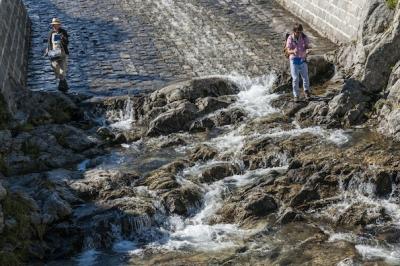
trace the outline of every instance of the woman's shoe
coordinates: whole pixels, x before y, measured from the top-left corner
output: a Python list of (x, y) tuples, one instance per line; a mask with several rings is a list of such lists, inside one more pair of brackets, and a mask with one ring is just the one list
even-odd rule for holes
[(306, 100), (310, 100), (311, 96), (310, 92), (308, 90), (304, 92), (305, 94), (305, 96)]
[(65, 80), (60, 80), (59, 83), (58, 90), (64, 93), (68, 91), (69, 89), (68, 85), (66, 80), (64, 79)]

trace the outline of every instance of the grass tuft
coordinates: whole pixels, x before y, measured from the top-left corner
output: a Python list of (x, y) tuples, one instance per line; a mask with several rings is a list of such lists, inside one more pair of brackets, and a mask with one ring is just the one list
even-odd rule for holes
[(398, 1), (399, 0), (386, 0), (386, 2), (389, 8), (391, 9), (395, 9), (397, 5)]

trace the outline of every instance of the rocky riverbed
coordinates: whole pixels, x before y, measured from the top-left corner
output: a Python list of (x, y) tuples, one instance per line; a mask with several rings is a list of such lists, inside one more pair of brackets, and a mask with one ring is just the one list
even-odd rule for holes
[[(327, 56), (315, 55), (308, 58), (314, 95), (310, 101), (293, 102), (282, 56), (277, 43), (271, 55), (275, 59), (274, 64), (258, 59), (254, 61), (269, 65), (266, 72), (255, 71), (248, 75), (219, 73), (224, 69), (207, 68), (207, 63), (216, 63), (208, 56), (202, 57), (208, 46), (200, 42), (202, 49), (191, 62), (201, 77), (185, 76), (183, 80), (163, 83), (158, 90), (114, 97), (104, 94), (73, 93), (66, 95), (53, 92), (27, 92), (19, 103), (21, 112), (2, 126), (0, 133), (0, 235), (0, 265), (16, 265), (26, 262), (31, 265), (222, 265), (400, 265), (399, 144), (396, 140), (396, 110), (399, 75), (398, 62), (388, 74), (379, 72), (375, 79), (371, 76), (375, 57), (389, 41), (397, 38), (400, 12), (386, 9), (383, 2), (379, 0), (369, 15), (381, 9), (388, 13), (387, 19), (377, 20), (367, 28), (375, 38), (362, 41), (355, 47), (343, 47)], [(146, 1), (143, 6), (158, 10), (165, 8), (175, 19), (182, 18), (185, 3), (176, 3), (181, 13), (173, 12), (171, 1), (161, 1), (159, 5)], [(363, 53), (369, 63), (344, 64), (353, 52)], [(373, 92), (369, 84), (377, 84), (386, 77), (388, 82), (384, 95)], [(257, 5), (249, 1), (234, 7), (245, 12), (261, 12)], [(227, 12), (233, 7), (222, 0), (220, 9), (203, 0), (200, 5), (211, 5), (219, 12)], [(185, 11), (197, 15), (195, 6), (189, 5)], [(88, 2), (81, 1), (62, 5), (80, 5)], [(216, 62), (223, 64), (232, 53)], [(245, 64), (242, 56), (233, 63)], [(386, 64), (378, 60), (377, 65), (386, 69)], [(185, 59), (193, 51), (188, 47)]]
[[(172, 85), (148, 95), (100, 100), (86, 99), (79, 104), (86, 109), (87, 117), (97, 117), (103, 112), (103, 125), (81, 131), (71, 126), (72, 132), (80, 132), (78, 139), (71, 133), (60, 141), (57, 129), (47, 130), (63, 148), (77, 153), (71, 161), (71, 168), (25, 175), (6, 180), (7, 193), (3, 197), (4, 233), (10, 233), (17, 229), (21, 237), (30, 237), (25, 246), (16, 246), (14, 251), (26, 251), (37, 260), (50, 260), (49, 265), (58, 265), (62, 258), (74, 257), (73, 261), (61, 261), (66, 264), (95, 265), (117, 263), (133, 265), (164, 264), (221, 264), (226, 265), (249, 264), (290, 264), (309, 263), (323, 265), (349, 265), (366, 262), (378, 262), (384, 264), (397, 264), (399, 260), (397, 235), (399, 222), (398, 201), (398, 144), (365, 127), (357, 129), (330, 129), (329, 111), (323, 111), (323, 107), (329, 97), (322, 94), (310, 102), (293, 103), (287, 93), (274, 93), (278, 88), (275, 75), (271, 74), (258, 79), (217, 76), (197, 79)], [(50, 151), (41, 148), (39, 139), (28, 147), (38, 147), (39, 159), (46, 151), (57, 161), (58, 146), (47, 141)], [(40, 126), (26, 134), (35, 135)], [(317, 118), (322, 125), (314, 125)]]

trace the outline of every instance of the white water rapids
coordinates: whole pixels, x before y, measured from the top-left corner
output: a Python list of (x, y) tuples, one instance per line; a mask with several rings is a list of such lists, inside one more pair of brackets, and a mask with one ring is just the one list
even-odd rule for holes
[[(270, 169), (268, 168), (249, 171), (242, 170), (242, 174), (229, 177), (211, 184), (202, 184), (200, 188), (203, 193), (203, 203), (201, 207), (193, 210), (193, 216), (186, 218), (178, 215), (174, 215), (169, 217), (161, 216), (164, 220), (160, 229), (166, 237), (155, 240), (144, 246), (140, 246), (133, 240), (120, 239), (113, 244), (113, 251), (119, 253), (137, 255), (148, 249), (173, 250), (187, 250), (214, 251), (234, 247), (245, 236), (256, 231), (240, 229), (236, 224), (208, 224), (208, 221), (222, 205), (223, 200), (233, 189), (249, 184), (261, 176), (273, 170), (284, 170), (287, 166), (285, 155), (281, 154), (281, 162), (283, 162), (279, 168)], [(225, 127), (225, 133), (210, 139), (204, 142), (217, 148), (221, 154), (227, 155), (231, 162), (243, 167), (243, 163), (239, 158), (245, 143), (259, 138), (268, 137), (283, 139), (307, 133), (313, 134), (321, 141), (342, 145), (350, 140), (343, 130), (328, 130), (318, 127), (302, 128), (295, 124), (292, 130), (272, 129), (267, 133), (253, 132), (249, 134), (243, 131), (245, 123), (241, 125)], [(271, 106), (271, 101), (279, 96), (272, 93), (271, 89), (275, 79), (275, 75), (271, 74), (254, 79), (233, 75), (224, 77), (234, 81), (241, 88), (237, 102), (228, 108), (240, 108), (246, 111), (249, 120), (276, 114), (281, 111)], [(219, 162), (212, 160), (183, 170), (176, 179), (183, 185), (191, 181), (187, 180), (187, 176), (193, 176), (200, 173), (203, 168)], [(111, 126), (118, 128), (128, 129), (133, 120), (131, 103), (127, 102), (124, 110), (115, 115), (121, 119)], [(75, 259), (79, 265), (95, 265), (100, 251), (88, 250)], [(138, 149), (138, 145), (130, 144), (123, 144), (126, 149)], [(178, 147), (176, 152), (185, 152), (189, 147)]]

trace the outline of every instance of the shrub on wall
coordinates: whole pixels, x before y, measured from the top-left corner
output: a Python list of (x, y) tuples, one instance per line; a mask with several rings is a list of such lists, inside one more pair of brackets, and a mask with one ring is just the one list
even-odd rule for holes
[(386, 0), (386, 2), (389, 8), (392, 9), (396, 8), (398, 0)]

